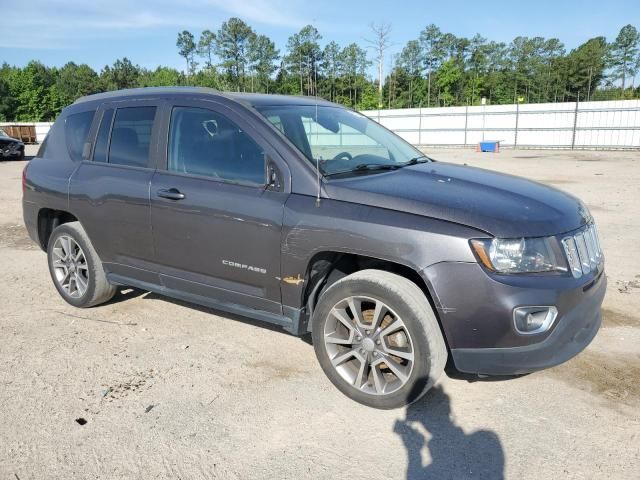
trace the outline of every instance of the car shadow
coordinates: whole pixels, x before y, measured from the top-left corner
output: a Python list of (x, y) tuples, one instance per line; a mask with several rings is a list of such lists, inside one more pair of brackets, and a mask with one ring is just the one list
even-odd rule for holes
[(461, 372), (455, 366), (450, 355), (445, 368), (445, 372), (448, 377), (455, 380), (462, 380), (469, 383), (484, 382), (500, 382), (515, 379), (529, 375), (528, 373), (508, 375), (483, 375)]
[[(499, 438), (495, 432), (488, 430), (479, 430), (468, 434), (453, 421), (449, 395), (437, 384), (424, 397), (408, 407), (403, 420), (397, 420), (394, 426), (394, 431), (403, 441), (407, 454), (406, 480), (431, 479), (504, 479), (504, 451)], [(432, 460), (426, 463), (422, 455), (428, 452)]]
[(149, 293), (148, 291), (131, 287), (118, 287), (116, 293), (112, 299), (105, 303), (105, 305), (110, 305), (115, 304), (135, 298), (140, 297), (144, 295)]
[[(123, 286), (118, 288), (116, 293), (112, 299), (105, 303), (105, 305), (112, 305), (139, 297), (144, 299), (164, 301), (169, 303), (187, 308), (208, 314), (222, 317), (229, 320), (241, 322), (250, 325), (287, 335), (292, 335), (283, 328), (283, 327), (236, 314), (177, 299), (134, 287)], [(299, 336), (298, 338), (309, 345), (312, 345), (311, 333)]]

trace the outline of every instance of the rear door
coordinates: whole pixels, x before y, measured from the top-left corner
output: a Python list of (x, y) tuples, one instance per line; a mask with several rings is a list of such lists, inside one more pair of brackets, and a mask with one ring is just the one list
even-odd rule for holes
[(149, 216), (149, 187), (158, 159), (158, 127), (162, 112), (162, 101), (114, 101), (103, 104), (98, 112), (100, 122), (88, 156), (80, 164), (70, 183), (70, 203), (72, 210), (82, 223), (108, 272), (152, 283), (157, 283), (157, 275), (152, 273), (153, 257), (153, 246)]
[[(169, 288), (273, 313), (281, 313), (280, 282), (280, 244), (284, 204), (290, 190), (288, 168), (281, 158), (242, 116), (230, 108), (216, 102), (195, 102), (182, 101), (172, 103), (169, 113), (167, 159), (164, 167), (154, 174), (150, 191), (151, 215), (155, 252), (162, 283)], [(278, 180), (267, 186), (267, 175)]]

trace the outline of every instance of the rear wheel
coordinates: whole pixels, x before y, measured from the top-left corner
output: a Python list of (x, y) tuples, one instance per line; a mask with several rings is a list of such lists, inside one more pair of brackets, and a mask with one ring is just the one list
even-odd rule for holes
[(362, 270), (335, 282), (321, 297), (313, 317), (313, 341), (316, 354), (325, 373), (335, 386), (349, 397), (363, 404), (376, 408), (388, 409), (402, 407), (420, 398), (437, 380), (443, 372), (447, 356), (446, 347), (437, 320), (425, 295), (414, 283), (401, 276), (378, 270)]
[(102, 264), (89, 239), (79, 222), (70, 222), (57, 227), (52, 233), (49, 240), (47, 249), (49, 269), (53, 281), (56, 288), (65, 301), (77, 307), (90, 307), (110, 300), (116, 292), (116, 288), (108, 283)]

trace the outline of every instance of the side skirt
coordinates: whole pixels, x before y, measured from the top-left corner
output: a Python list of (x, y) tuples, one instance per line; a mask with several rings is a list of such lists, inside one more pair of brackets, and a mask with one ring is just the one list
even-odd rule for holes
[(306, 323), (301, 320), (301, 310), (288, 307), (283, 308), (288, 315), (287, 316), (254, 309), (232, 303), (220, 301), (213, 298), (197, 295), (169, 288), (162, 285), (145, 282), (112, 273), (107, 273), (107, 280), (114, 285), (129, 286), (153, 292), (161, 295), (231, 313), (283, 327), (286, 331), (295, 335), (301, 335), (306, 333)]

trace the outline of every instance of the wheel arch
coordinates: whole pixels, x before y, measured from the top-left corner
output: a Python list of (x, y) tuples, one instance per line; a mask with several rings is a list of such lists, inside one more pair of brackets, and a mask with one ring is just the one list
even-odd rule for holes
[(53, 231), (60, 225), (71, 222), (78, 221), (78, 218), (70, 212), (63, 210), (47, 208), (42, 208), (38, 211), (37, 222), (37, 231), (39, 244), (42, 250), (47, 251), (49, 239)]
[(426, 297), (434, 313), (444, 339), (448, 345), (437, 307), (434, 301), (435, 296), (430, 287), (416, 269), (411, 266), (402, 263), (361, 254), (336, 251), (322, 251), (314, 254), (307, 264), (304, 280), (304, 288), (302, 294), (302, 305), (306, 313), (308, 324), (307, 329), (311, 332), (313, 312), (322, 293), (333, 284), (346, 276), (361, 270), (374, 269), (385, 271), (396, 274), (405, 278), (417, 285)]

